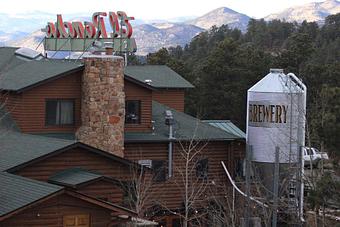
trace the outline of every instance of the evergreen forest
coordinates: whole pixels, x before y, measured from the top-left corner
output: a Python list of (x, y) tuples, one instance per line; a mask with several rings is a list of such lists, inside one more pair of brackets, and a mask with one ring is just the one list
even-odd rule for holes
[[(270, 68), (281, 68), (286, 73), (292, 72), (300, 78), (307, 86), (307, 118), (306, 143), (328, 153), (334, 158), (340, 159), (340, 14), (327, 16), (324, 24), (320, 25), (315, 22), (291, 23), (278, 20), (268, 21), (253, 19), (249, 21), (247, 32), (243, 33), (236, 29), (231, 29), (227, 26), (213, 27), (208, 31), (198, 34), (184, 47), (180, 46), (160, 49), (160, 50), (147, 56), (147, 64), (165, 64), (191, 82), (196, 87), (187, 91), (185, 112), (202, 119), (228, 119), (244, 130), (246, 122), (246, 106), (247, 90), (268, 73)], [(138, 64), (138, 60), (131, 63)]]

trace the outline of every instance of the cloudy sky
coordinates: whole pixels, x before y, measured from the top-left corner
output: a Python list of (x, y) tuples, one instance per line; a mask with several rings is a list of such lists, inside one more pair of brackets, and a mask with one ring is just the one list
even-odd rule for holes
[(199, 16), (216, 8), (224, 6), (256, 18), (260, 18), (272, 13), (279, 11), (285, 8), (310, 2), (320, 2), (320, 0), (207, 0), (209, 1), (201, 0), (121, 0), (60, 0), (56, 1), (46, 0), (0, 0), (0, 13), (14, 14), (18, 14), (35, 11), (41, 11), (51, 13), (60, 13), (67, 14), (74, 13), (91, 14), (95, 11), (116, 11), (121, 10), (126, 12), (129, 16), (133, 16), (137, 19), (142, 19), (146, 20), (153, 19), (166, 19), (186, 16)]

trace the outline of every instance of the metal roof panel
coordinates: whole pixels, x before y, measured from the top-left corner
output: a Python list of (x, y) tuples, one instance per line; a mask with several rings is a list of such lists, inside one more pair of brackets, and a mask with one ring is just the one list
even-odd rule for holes
[(234, 124), (229, 120), (203, 120), (203, 122), (207, 123), (213, 126), (221, 129), (238, 137), (244, 139), (246, 138), (246, 134)]
[(4, 172), (0, 172), (0, 217), (3, 216), (20, 208), (26, 206), (43, 198), (50, 195), (55, 193), (63, 189), (63, 187), (22, 177)]
[(25, 163), (53, 152), (75, 143), (75, 141), (69, 140), (65, 140), (47, 137), (25, 134), (19, 132), (15, 132), (10, 130), (2, 130), (0, 138), (0, 171), (4, 171)]
[(125, 75), (129, 76), (143, 83), (150, 82), (150, 86), (157, 88), (193, 88), (193, 85), (167, 66), (163, 65), (143, 65), (141, 66), (127, 66), (124, 71)]
[(58, 172), (49, 178), (50, 183), (55, 183), (59, 185), (75, 187), (80, 184), (94, 180), (103, 177), (101, 174), (99, 174), (80, 168), (71, 168)]

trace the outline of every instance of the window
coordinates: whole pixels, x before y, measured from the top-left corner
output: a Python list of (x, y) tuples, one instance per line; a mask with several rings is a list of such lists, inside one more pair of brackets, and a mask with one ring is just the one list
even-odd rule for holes
[(46, 125), (73, 125), (74, 123), (74, 100), (47, 100), (46, 103)]
[(90, 215), (86, 214), (82, 214), (84, 215), (67, 215), (63, 216), (63, 227), (89, 227), (90, 225)]
[(158, 221), (158, 227), (166, 227), (167, 225), (167, 220), (165, 219), (161, 219), (163, 220)]
[(308, 155), (313, 155), (313, 153), (311, 149), (312, 148), (306, 148), (307, 154)]
[(164, 182), (166, 179), (165, 165), (165, 161), (161, 160), (153, 160), (152, 162), (152, 166), (154, 171), (154, 175), (153, 177), (154, 181), (159, 182)]
[(140, 112), (141, 104), (140, 106), (141, 101), (139, 100), (127, 100), (125, 104), (125, 123), (130, 124), (140, 124)]
[(203, 159), (199, 160), (196, 164), (196, 176), (199, 178), (203, 179), (207, 179), (208, 177), (208, 159)]
[(244, 161), (242, 159), (238, 158), (236, 158), (234, 164), (235, 162), (235, 170), (234, 175), (237, 177), (242, 179), (244, 175), (243, 170), (244, 166), (243, 165)]
[(181, 227), (181, 222), (179, 218), (176, 218), (172, 220), (172, 226), (175, 227)]

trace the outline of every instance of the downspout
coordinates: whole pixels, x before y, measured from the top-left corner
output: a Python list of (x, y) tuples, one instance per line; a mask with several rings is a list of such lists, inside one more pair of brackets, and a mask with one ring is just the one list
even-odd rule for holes
[(173, 133), (173, 126), (171, 123), (169, 126), (169, 136), (168, 153), (168, 177), (171, 178), (172, 176), (172, 171), (173, 155), (173, 138), (174, 140)]
[(168, 178), (171, 178), (173, 174), (173, 140), (175, 139), (173, 135), (173, 130), (174, 120), (173, 115), (171, 110), (166, 110), (165, 113), (165, 124), (169, 126), (169, 134), (168, 141), (169, 139), (168, 150)]

